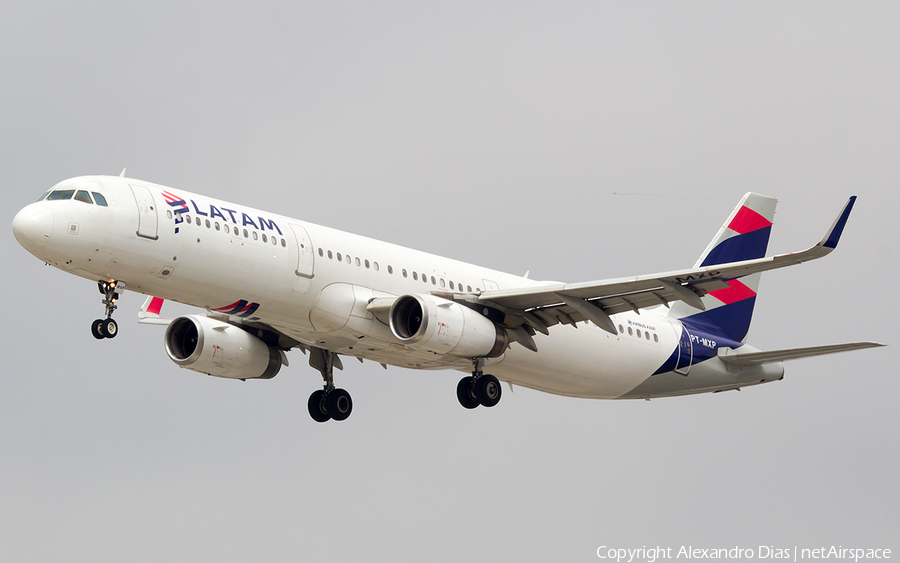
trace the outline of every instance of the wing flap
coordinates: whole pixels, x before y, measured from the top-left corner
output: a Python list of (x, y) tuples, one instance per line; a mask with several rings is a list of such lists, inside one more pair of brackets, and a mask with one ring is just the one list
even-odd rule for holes
[(718, 357), (725, 363), (738, 366), (749, 366), (780, 362), (790, 360), (843, 352), (885, 346), (884, 344), (872, 342), (858, 342), (844, 344), (797, 348), (768, 351), (760, 351), (743, 353), (720, 347)]

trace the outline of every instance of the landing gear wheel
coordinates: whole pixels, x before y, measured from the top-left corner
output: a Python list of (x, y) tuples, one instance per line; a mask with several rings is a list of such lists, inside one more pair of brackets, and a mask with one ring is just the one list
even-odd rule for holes
[(101, 321), (101, 328), (103, 335), (107, 338), (114, 338), (117, 334), (117, 324), (112, 318), (108, 318), (108, 319)]
[(310, 416), (317, 422), (326, 422), (331, 418), (326, 403), (326, 395), (324, 390), (318, 390), (311, 394), (308, 401), (308, 408)]
[(349, 417), (352, 411), (352, 401), (349, 393), (343, 389), (333, 389), (328, 395), (326, 401), (328, 411), (334, 420), (341, 421)]
[(112, 314), (117, 308), (116, 302), (121, 294), (125, 289), (125, 283), (120, 281), (111, 281), (100, 280), (98, 284), (99, 292), (105, 296), (102, 302), (105, 307), (106, 318), (96, 320), (92, 325), (92, 334), (96, 339), (113, 338), (117, 335), (118, 329), (117, 324), (112, 318)]
[(457, 387), (457, 396), (460, 403), (465, 409), (473, 409), (477, 407), (481, 404), (475, 391), (475, 379), (471, 376), (467, 376), (460, 380)]
[(486, 407), (494, 407), (500, 400), (502, 392), (502, 388), (500, 383), (497, 378), (491, 375), (483, 375), (476, 381), (476, 393), (480, 404)]

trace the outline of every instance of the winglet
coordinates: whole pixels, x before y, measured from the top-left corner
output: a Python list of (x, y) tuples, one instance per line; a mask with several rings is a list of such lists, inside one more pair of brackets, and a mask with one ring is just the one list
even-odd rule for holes
[(160, 313), (162, 305), (164, 301), (162, 298), (152, 296), (148, 296), (141, 308), (138, 314), (138, 322), (142, 324), (147, 324), (168, 325), (172, 320), (160, 318)]
[(820, 246), (832, 249), (835, 249), (841, 236), (854, 204), (857, 196), (850, 196), (848, 201), (845, 205), (840, 214), (836, 219), (827, 233), (820, 243)]

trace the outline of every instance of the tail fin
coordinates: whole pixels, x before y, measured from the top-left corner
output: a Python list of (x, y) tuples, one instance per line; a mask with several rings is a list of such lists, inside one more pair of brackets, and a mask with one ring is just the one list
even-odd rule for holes
[[(695, 268), (762, 258), (765, 256), (775, 213), (777, 199), (754, 193), (746, 193), (697, 261)], [(681, 301), (672, 305), (669, 316), (680, 319), (687, 325), (693, 325), (722, 334), (736, 341), (745, 341), (748, 333), (759, 285), (760, 274), (753, 274), (727, 282), (727, 287), (709, 291), (701, 300), (706, 308), (703, 312)]]

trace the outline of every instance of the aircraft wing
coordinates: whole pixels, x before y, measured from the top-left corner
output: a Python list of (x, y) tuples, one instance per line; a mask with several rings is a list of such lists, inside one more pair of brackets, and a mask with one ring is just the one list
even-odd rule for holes
[(509, 314), (522, 317), (531, 328), (546, 334), (547, 327), (560, 323), (573, 324), (582, 320), (590, 320), (608, 332), (618, 334), (608, 315), (681, 300), (698, 309), (706, 310), (699, 298), (711, 291), (731, 288), (729, 281), (751, 274), (781, 268), (824, 257), (835, 249), (856, 199), (852, 195), (821, 241), (807, 250), (758, 259), (677, 271), (608, 280), (570, 284), (549, 284), (544, 287), (484, 291), (476, 295), (447, 294), (448, 298), (462, 299), (493, 306)]
[(724, 363), (740, 366), (749, 366), (817, 356), (855, 350), (886, 346), (883, 344), (872, 342), (859, 342), (846, 344), (819, 346), (768, 351), (760, 351), (743, 353), (720, 347), (718, 356)]

